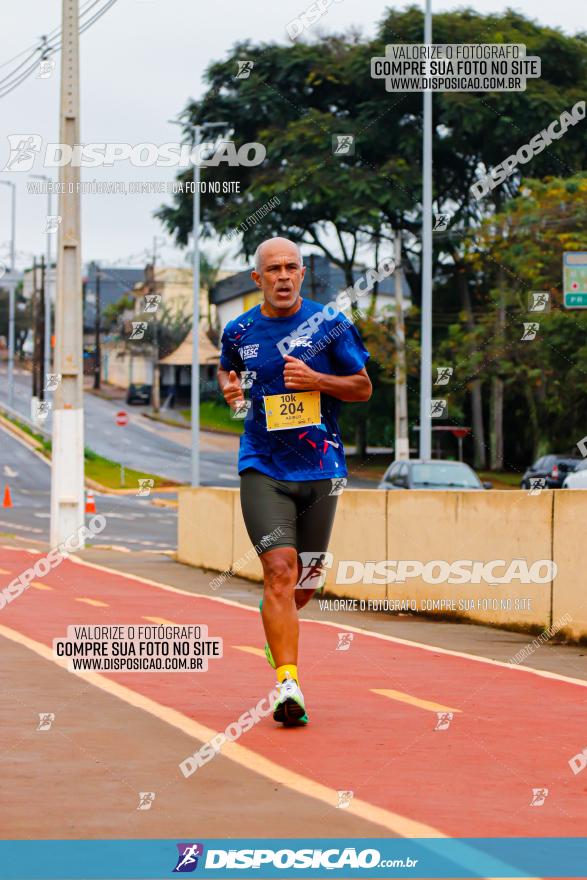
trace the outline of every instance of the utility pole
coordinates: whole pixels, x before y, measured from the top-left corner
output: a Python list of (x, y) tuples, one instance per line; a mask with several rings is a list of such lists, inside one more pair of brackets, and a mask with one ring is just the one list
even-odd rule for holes
[(39, 400), (38, 373), (39, 343), (39, 291), (37, 273), (37, 260), (34, 256), (32, 274), (33, 280), (32, 303), (32, 315), (33, 347), (31, 368), (32, 394), (33, 401)]
[[(59, 168), (60, 193), (58, 213), (62, 219), (59, 229), (57, 261), (57, 282), (55, 312), (55, 371), (62, 376), (54, 397), (52, 441), (51, 516), (51, 546), (55, 547), (71, 535), (76, 534), (84, 522), (83, 356), (80, 200), (79, 190), (80, 170), (71, 163)], [(79, 0), (62, 0), (62, 31), (60, 121), (60, 142), (73, 147), (80, 142), (79, 113)], [(78, 546), (83, 548), (84, 540), (79, 535)]]
[[(153, 326), (153, 334), (154, 356), (152, 372), (152, 387), (151, 400), (153, 412), (158, 413), (160, 409), (160, 380), (159, 355), (158, 310), (154, 311)], [(155, 294), (157, 289), (155, 278), (156, 252), (157, 244), (157, 237), (154, 235), (153, 244), (153, 259), (151, 269), (147, 276), (147, 289), (149, 294)]]
[[(226, 128), (230, 123), (223, 121), (217, 122), (206, 122), (191, 126), (193, 133), (193, 151), (196, 157), (194, 163), (193, 219), (192, 226), (193, 258), (193, 306), (192, 339), (191, 394), (191, 486), (200, 486), (199, 438), (200, 424), (199, 412), (200, 402), (199, 373), (199, 329), (200, 265), (199, 242), (200, 210), (200, 148), (203, 129), (212, 128)], [(175, 124), (184, 124), (176, 120), (170, 120)]]
[(191, 436), (192, 444), (191, 467), (191, 486), (200, 486), (200, 464), (199, 455), (200, 409), (199, 332), (200, 263), (199, 244), (200, 206), (200, 166), (198, 148), (201, 142), (202, 127), (197, 124), (194, 128), (194, 143), (198, 160), (194, 165), (193, 222), (192, 234), (193, 252), (193, 307), (192, 340), (191, 395)]
[(33, 326), (33, 357), (31, 363), (31, 390), (33, 401), (39, 397), (39, 390), (37, 387), (37, 372), (38, 340), (37, 313), (39, 308), (37, 297), (37, 258), (33, 256), (33, 292), (31, 298), (31, 322)]
[[(44, 374), (43, 385), (46, 381), (47, 373), (51, 372), (51, 256), (52, 249), (51, 245), (52, 237), (51, 225), (48, 218), (45, 225), (46, 243), (46, 284), (45, 291), (44, 324), (45, 327), (44, 336), (43, 372)], [(52, 211), (52, 195), (50, 186), (52, 179), (46, 175), (36, 174), (30, 174), (29, 177), (44, 180), (47, 185), (47, 218), (53, 216)]]
[[(425, 90), (423, 96), (423, 184), (422, 217), (421, 272), (422, 296), (421, 336), (420, 416), (420, 459), (431, 459), (431, 416), (432, 380), (432, 91)], [(424, 44), (432, 43), (432, 27), (431, 0), (426, 0), (424, 35)]]
[(15, 246), (16, 212), (16, 184), (9, 181), (0, 180), (0, 184), (6, 185), (12, 187), (11, 234), (11, 277), (8, 284), (9, 296), (8, 350), (8, 403), (11, 408), (14, 406), (14, 367), (15, 345), (15, 293), (16, 283)]
[(407, 402), (405, 332), (403, 304), (403, 279), (401, 233), (397, 230), (394, 241), (395, 283), (395, 317), (396, 355), (395, 378), (395, 460), (409, 460), (409, 444)]
[(95, 342), (94, 389), (100, 389), (101, 371), (101, 343), (100, 339), (101, 325), (101, 273), (98, 264), (95, 264), (96, 278), (95, 303)]
[(39, 292), (39, 298), (37, 315), (38, 327), (38, 358), (37, 362), (38, 376), (38, 392), (39, 400), (44, 401), (45, 397), (44, 386), (45, 388), (44, 367), (44, 341), (46, 340), (45, 325), (46, 281), (46, 270), (44, 257), (41, 256), (40, 272), (41, 276), (41, 282)]

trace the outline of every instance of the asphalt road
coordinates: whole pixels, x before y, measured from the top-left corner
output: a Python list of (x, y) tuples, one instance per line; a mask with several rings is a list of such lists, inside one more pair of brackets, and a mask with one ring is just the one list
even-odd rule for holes
[[(5, 486), (9, 485), (13, 506), (8, 508), (0, 507), (0, 534), (8, 534), (40, 541), (47, 541), (49, 537), (50, 509), (50, 466), (41, 456), (36, 454), (7, 430), (0, 427), (0, 505), (3, 501)], [(140, 498), (133, 495), (103, 495), (95, 492), (96, 510), (106, 518), (106, 527), (100, 534), (93, 537), (90, 543), (94, 545), (112, 545), (127, 549), (159, 550), (175, 550), (177, 542), (177, 518), (176, 509), (155, 507), (149, 498)]]
[[(190, 446), (169, 438), (183, 429), (160, 429), (153, 423), (141, 424), (145, 419), (131, 408), (123, 407), (129, 414), (130, 422), (124, 427), (118, 427), (115, 422), (116, 412), (122, 408), (118, 402), (105, 400), (90, 393), (84, 393), (84, 416), (85, 444), (98, 454), (131, 468), (165, 477), (180, 483), (190, 483)], [(203, 485), (228, 486), (238, 486), (237, 451), (212, 451), (204, 447), (211, 445), (202, 440), (203, 448), (200, 455), (201, 481)], [(31, 418), (31, 373), (15, 369), (14, 409), (27, 418)], [(8, 403), (6, 364), (0, 370), (0, 401)], [(46, 430), (51, 431), (51, 416), (43, 423)], [(180, 439), (190, 434), (184, 430)]]

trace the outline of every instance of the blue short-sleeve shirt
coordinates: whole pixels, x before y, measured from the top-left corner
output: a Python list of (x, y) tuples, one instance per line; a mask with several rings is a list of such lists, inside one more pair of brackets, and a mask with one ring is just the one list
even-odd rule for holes
[(273, 431), (267, 431), (263, 396), (296, 391), (286, 387), (284, 381), (285, 353), (301, 359), (317, 372), (343, 376), (356, 374), (363, 368), (369, 357), (356, 328), (342, 313), (327, 309), (315, 301), (302, 299), (301, 308), (292, 316), (271, 318), (262, 314), (259, 304), (227, 324), (222, 336), (221, 368), (241, 373), (245, 370), (254, 373), (252, 387), (243, 394), (253, 402), (244, 422), (244, 431), (241, 437), (238, 468), (240, 474), (247, 468), (253, 468), (278, 480), (303, 481), (347, 476), (344, 450), (337, 421), (341, 404), (339, 400), (321, 392), (321, 425)]

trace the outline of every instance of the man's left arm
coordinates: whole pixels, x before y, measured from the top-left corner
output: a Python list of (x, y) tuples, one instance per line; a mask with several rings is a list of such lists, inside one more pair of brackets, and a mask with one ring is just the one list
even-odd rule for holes
[(299, 391), (312, 390), (317, 390), (345, 402), (364, 402), (370, 399), (372, 392), (372, 385), (366, 370), (364, 367), (358, 372), (352, 375), (342, 376), (322, 373), (312, 370), (304, 361), (285, 354), (284, 380), (286, 388)]

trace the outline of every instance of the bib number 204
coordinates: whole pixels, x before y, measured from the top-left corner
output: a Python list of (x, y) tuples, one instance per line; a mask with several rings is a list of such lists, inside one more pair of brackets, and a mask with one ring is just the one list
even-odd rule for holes
[(284, 395), (280, 405), (281, 415), (285, 415), (289, 413), (293, 415), (297, 412), (302, 413), (304, 412), (303, 400), (296, 406), (295, 399), (295, 395)]

